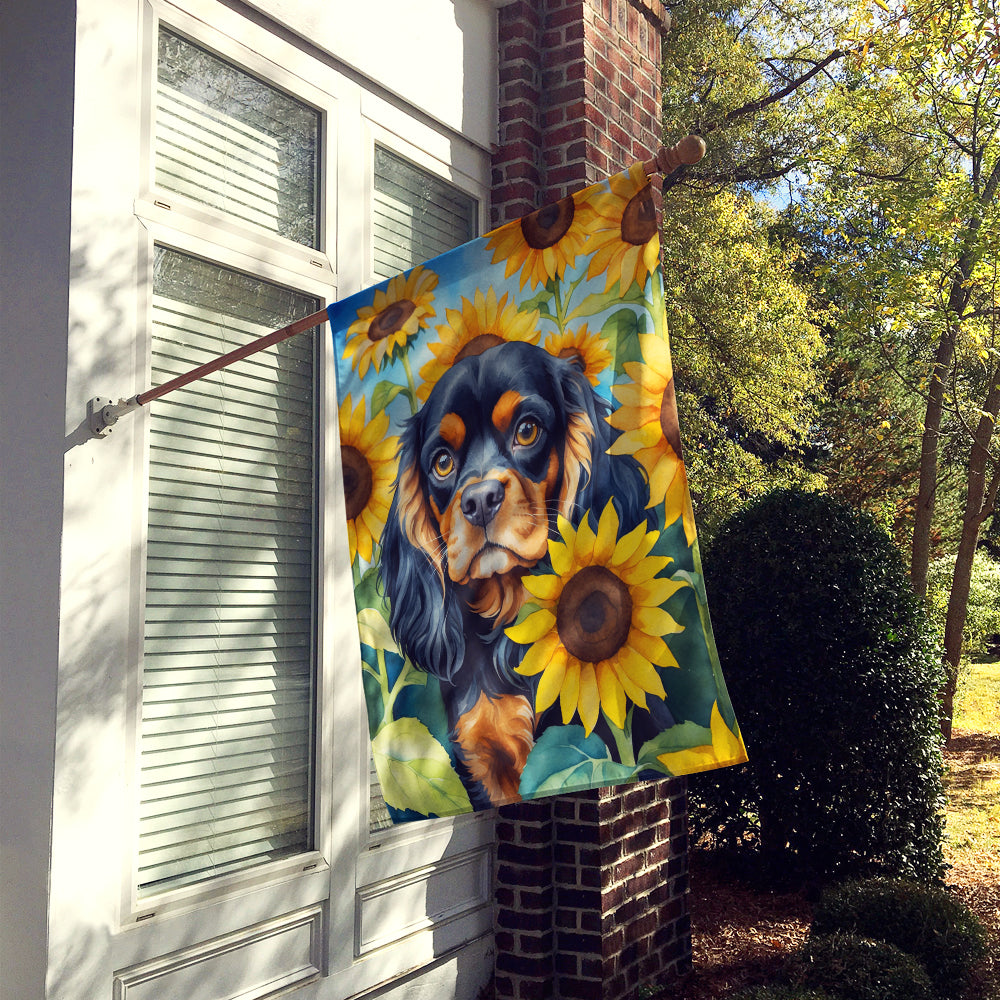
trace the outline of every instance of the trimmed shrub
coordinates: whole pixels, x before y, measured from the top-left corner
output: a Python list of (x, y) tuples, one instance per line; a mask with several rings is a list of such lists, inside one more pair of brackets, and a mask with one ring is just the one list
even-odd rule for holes
[(811, 938), (804, 947), (792, 969), (793, 981), (804, 987), (824, 989), (841, 1000), (934, 1000), (934, 992), (928, 975), (918, 960), (890, 944), (849, 934), (835, 934)]
[(942, 888), (922, 886), (902, 879), (874, 879), (827, 888), (816, 906), (812, 931), (814, 935), (849, 932), (891, 943), (921, 961), (940, 997), (961, 997), (972, 968), (987, 955), (987, 941), (983, 925), (968, 908)]
[(696, 836), (710, 832), (721, 847), (749, 848), (754, 866), (775, 873), (822, 879), (885, 873), (932, 881), (943, 874), (943, 784), (937, 693), (943, 680), (940, 657), (920, 599), (914, 594), (893, 541), (869, 517), (830, 497), (791, 489), (773, 492), (728, 520), (706, 551), (704, 569), (720, 658), (751, 762), (690, 779), (692, 827)]

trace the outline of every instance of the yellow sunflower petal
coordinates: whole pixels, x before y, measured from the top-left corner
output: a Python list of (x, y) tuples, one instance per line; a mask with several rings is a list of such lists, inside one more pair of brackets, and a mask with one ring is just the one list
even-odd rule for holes
[(630, 583), (630, 589), (634, 603), (638, 598), (638, 602), (647, 606), (662, 605), (666, 600), (683, 587), (687, 586), (686, 581), (661, 578), (657, 578), (644, 583)]
[(629, 561), (643, 542), (649, 532), (646, 522), (641, 522), (618, 541), (615, 551), (610, 561), (610, 565), (619, 566)]
[(597, 683), (600, 699), (600, 703), (611, 722), (620, 729), (624, 729), (626, 713), (626, 694), (616, 672), (611, 664), (607, 662), (603, 662), (596, 665)]
[(646, 531), (647, 525), (643, 523), (639, 526), (643, 532), (628, 555), (622, 546), (612, 559), (612, 565), (624, 568), (628, 568), (637, 564), (642, 560), (646, 558), (658, 539), (658, 533)]
[(549, 664), (554, 650), (559, 646), (558, 635), (554, 632), (529, 647), (522, 660), (515, 668), (516, 672), (524, 676), (534, 676), (544, 671)]
[(593, 551), (593, 559), (596, 564), (605, 565), (610, 561), (615, 551), (615, 545), (619, 529), (619, 518), (613, 504), (609, 502), (600, 516), (597, 535)]
[(573, 549), (576, 565), (580, 566), (592, 564), (596, 537), (589, 523), (589, 517), (585, 516), (581, 521), (577, 531)]
[(580, 687), (578, 699), (579, 714), (587, 736), (593, 731), (600, 714), (601, 701), (594, 664), (589, 663), (582, 663), (580, 670)]
[(628, 676), (626, 672), (620, 665), (620, 652), (612, 661), (607, 661), (612, 664), (618, 679), (623, 689), (625, 696), (641, 708), (646, 709), (647, 705), (646, 692)]
[(635, 684), (639, 685), (646, 692), (665, 698), (666, 694), (656, 668), (646, 658), (629, 646), (623, 649), (620, 653), (618, 661), (619, 666)]
[(580, 690), (580, 664), (575, 658), (569, 657), (560, 692), (560, 706), (563, 725), (568, 725), (576, 712)]
[(549, 542), (549, 554), (552, 567), (555, 573), (561, 577), (568, 574), (573, 565), (572, 545), (558, 542)]
[(742, 762), (748, 759), (745, 745), (738, 728), (735, 732), (730, 730), (724, 721), (718, 707), (718, 702), (715, 702), (711, 713), (710, 728), (712, 735), (712, 745), (718, 760), (722, 762)]
[(633, 625), (648, 635), (655, 636), (662, 636), (683, 631), (683, 626), (679, 625), (673, 617), (659, 607), (645, 607), (639, 606), (633, 608)]
[(563, 588), (564, 582), (563, 578), (555, 575), (544, 574), (536, 576), (526, 576), (521, 579), (525, 588), (533, 597), (546, 602), (551, 603), (557, 600)]
[(555, 615), (549, 609), (543, 608), (531, 613), (522, 623), (507, 628), (504, 633), (514, 641), (524, 645), (535, 643), (551, 632), (554, 628), (556, 621)]
[[(661, 391), (672, 376), (670, 351), (667, 342), (656, 336), (656, 334), (639, 334), (640, 348), (644, 362), (639, 368), (645, 378), (653, 376), (663, 381), (658, 390)], [(644, 381), (643, 376), (635, 381)]]
[[(661, 456), (650, 472), (650, 489), (651, 497), (657, 497), (656, 502), (662, 502), (666, 499), (682, 468), (680, 461), (672, 452), (663, 451)], [(668, 524), (672, 522), (680, 512), (675, 501), (667, 512)]]
[(536, 692), (535, 710), (540, 713), (551, 706), (559, 695), (562, 689), (569, 659), (568, 655), (564, 649), (560, 648), (544, 670)]
[(628, 638), (628, 646), (638, 653), (655, 666), (667, 666), (672, 657), (665, 641), (660, 636), (650, 636), (636, 629), (631, 629)]
[(659, 556), (647, 556), (641, 559), (632, 559), (620, 568), (622, 576), (630, 585), (646, 583), (664, 569), (673, 561), (671, 557)]

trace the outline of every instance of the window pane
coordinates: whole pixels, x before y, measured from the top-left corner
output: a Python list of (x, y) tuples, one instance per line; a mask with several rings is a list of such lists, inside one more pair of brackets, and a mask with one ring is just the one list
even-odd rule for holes
[(311, 248), (318, 245), (319, 112), (162, 27), (159, 38), (155, 131), (155, 183), (161, 189), (178, 193), (236, 218)]
[[(150, 472), (142, 703), (139, 880), (141, 894), (177, 887), (310, 849), (314, 696), (315, 400), (314, 334), (305, 332), (150, 403)], [(154, 267), (152, 384), (156, 385), (318, 309), (314, 298), (165, 248), (157, 248)]]
[[(385, 149), (375, 146), (374, 247), (374, 273), (378, 279), (386, 279), (473, 239), (477, 234), (477, 202), (463, 191), (420, 169)], [(370, 758), (370, 782), (369, 825), (372, 832), (393, 825), (383, 798), (373, 759)]]
[(375, 146), (374, 248), (374, 273), (379, 280), (389, 278), (466, 242), (476, 236), (476, 201), (461, 190), (416, 167), (385, 149)]

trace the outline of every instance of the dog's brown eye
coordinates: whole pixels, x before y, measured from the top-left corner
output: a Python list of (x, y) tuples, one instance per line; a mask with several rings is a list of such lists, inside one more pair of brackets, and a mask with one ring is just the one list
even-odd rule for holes
[(515, 434), (516, 443), (522, 446), (528, 446), (532, 444), (537, 440), (540, 430), (539, 426), (534, 420), (523, 420), (517, 426)]
[(454, 461), (451, 455), (446, 451), (440, 451), (434, 457), (432, 461), (432, 469), (436, 476), (443, 479), (448, 477), (454, 471)]

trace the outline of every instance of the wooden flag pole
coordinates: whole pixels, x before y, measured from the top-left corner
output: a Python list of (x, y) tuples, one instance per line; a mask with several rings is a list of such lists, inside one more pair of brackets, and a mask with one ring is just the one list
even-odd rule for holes
[[(93, 397), (87, 404), (89, 426), (94, 436), (105, 437), (119, 417), (192, 382), (298, 334), (322, 325), (327, 317), (327, 309), (322, 309), (170, 380), (157, 387), (146, 390), (128, 399), (120, 399), (116, 402), (102, 397)], [(667, 175), (682, 166), (696, 164), (705, 155), (706, 145), (703, 139), (694, 135), (689, 135), (670, 147), (661, 147), (654, 158), (642, 163), (647, 176), (657, 173)]]
[(707, 147), (704, 139), (696, 135), (688, 135), (671, 147), (661, 147), (654, 158), (643, 163), (644, 168), (647, 175), (660, 173), (666, 176), (684, 165), (693, 165), (697, 163), (704, 157)]

